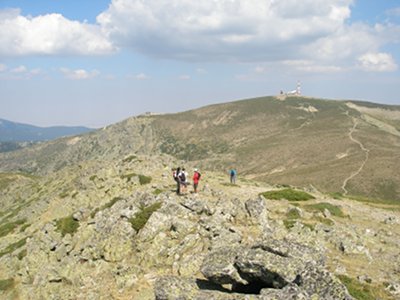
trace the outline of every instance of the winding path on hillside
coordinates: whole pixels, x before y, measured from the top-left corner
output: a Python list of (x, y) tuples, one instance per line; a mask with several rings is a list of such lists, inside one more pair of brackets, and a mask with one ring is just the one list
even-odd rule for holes
[[(369, 152), (370, 150), (365, 147), (361, 142), (353, 137), (353, 134), (357, 128), (358, 122), (357, 118), (352, 117), (353, 126), (352, 127), (349, 131), (348, 135), (351, 141), (359, 145), (360, 149), (365, 153), (365, 158), (362, 163), (358, 170), (354, 172), (348, 177), (345, 179), (341, 187), (344, 193), (344, 195), (348, 195), (348, 191), (346, 188), (348, 181), (352, 179), (360, 173), (363, 169), (369, 158)], [(349, 113), (346, 110), (346, 115), (350, 117)]]

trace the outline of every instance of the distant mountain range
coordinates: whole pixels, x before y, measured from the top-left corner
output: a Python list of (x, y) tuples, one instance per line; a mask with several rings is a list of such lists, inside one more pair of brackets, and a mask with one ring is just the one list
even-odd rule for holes
[(42, 127), (19, 123), (14, 122), (2, 119), (0, 119), (0, 142), (12, 142), (16, 143), (21, 142), (34, 142), (52, 140), (60, 137), (67, 136), (76, 135), (88, 132), (94, 130), (86, 127), (72, 127), (64, 126)]

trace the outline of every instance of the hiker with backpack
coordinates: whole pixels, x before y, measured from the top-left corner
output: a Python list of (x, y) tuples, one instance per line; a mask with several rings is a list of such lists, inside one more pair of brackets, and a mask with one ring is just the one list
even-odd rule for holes
[(201, 177), (201, 175), (197, 168), (194, 169), (193, 181), (194, 193), (197, 193), (197, 189), (199, 181)]
[(176, 194), (177, 193), (179, 196), (181, 192), (181, 187), (179, 178), (179, 174), (181, 173), (180, 167), (179, 167), (173, 171), (173, 177), (177, 184)]
[(186, 192), (187, 184), (187, 177), (186, 173), (185, 168), (182, 168), (178, 174), (178, 179), (180, 187), (180, 193), (185, 192)]
[(237, 171), (233, 168), (230, 171), (230, 183), (232, 184), (236, 184)]

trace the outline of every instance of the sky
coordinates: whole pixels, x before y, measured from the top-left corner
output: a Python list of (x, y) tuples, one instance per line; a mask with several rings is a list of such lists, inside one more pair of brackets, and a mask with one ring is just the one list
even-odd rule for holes
[(0, 0), (0, 118), (40, 126), (67, 125), (81, 125), (98, 128), (146, 112), (170, 113), (188, 110), (211, 104), (269, 95), (294, 90), (299, 80), (303, 96), (333, 99), (363, 100), (379, 103), (400, 105), (400, 0), (201, 0)]

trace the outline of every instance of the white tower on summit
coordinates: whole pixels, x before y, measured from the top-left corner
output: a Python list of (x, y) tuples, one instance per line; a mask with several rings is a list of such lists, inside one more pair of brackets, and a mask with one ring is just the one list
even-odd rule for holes
[(299, 95), (300, 97), (301, 93), (301, 82), (299, 81), (297, 81), (296, 94), (297, 95)]

